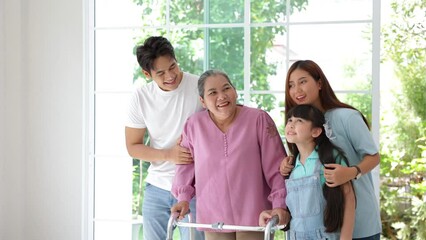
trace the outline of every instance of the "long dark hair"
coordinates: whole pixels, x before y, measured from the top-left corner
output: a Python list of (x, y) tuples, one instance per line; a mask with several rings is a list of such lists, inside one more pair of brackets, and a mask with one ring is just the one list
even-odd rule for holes
[[(316, 82), (321, 81), (321, 89), (319, 92), (319, 96), (322, 108), (326, 111), (335, 108), (349, 108), (355, 110), (359, 112), (360, 111), (348, 104), (342, 102), (338, 99), (333, 90), (327, 78), (321, 68), (314, 61), (310, 60), (298, 60), (291, 65), (287, 73), (285, 87), (285, 110), (286, 112), (293, 107), (297, 105), (291, 98), (289, 92), (290, 87), (289, 84), (290, 76), (296, 69), (300, 69), (306, 71)], [(370, 127), (368, 122), (364, 115), (360, 112), (361, 116), (368, 127)]]
[[(316, 142), (316, 148), (321, 164), (338, 163), (344, 162), (348, 167), (349, 165), (347, 159), (341, 149), (340, 149), (331, 142), (326, 135), (324, 127), (325, 121), (323, 113), (315, 107), (311, 105), (297, 105), (288, 111), (287, 115), (287, 119), (293, 117), (300, 118), (312, 122), (312, 127), (317, 128), (321, 128), (322, 130), (321, 134), (313, 140)], [(344, 214), (344, 207), (345, 203), (343, 190), (341, 186), (337, 187), (329, 187), (324, 183), (323, 190), (323, 194), (326, 201), (326, 205), (324, 213), (324, 225), (326, 228), (326, 232), (334, 232), (338, 230), (342, 227)], [(296, 144), (292, 143), (288, 143), (290, 152), (296, 157), (299, 153)]]

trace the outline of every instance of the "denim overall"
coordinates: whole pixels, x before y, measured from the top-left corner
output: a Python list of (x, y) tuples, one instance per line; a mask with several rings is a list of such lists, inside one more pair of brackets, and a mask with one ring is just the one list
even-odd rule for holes
[(339, 233), (326, 233), (323, 220), (324, 210), (326, 203), (323, 196), (322, 185), (320, 179), (320, 174), (322, 165), (318, 159), (315, 165), (314, 175), (295, 179), (292, 179), (292, 174), (286, 181), (287, 196), (286, 199), (287, 206), (291, 213), (292, 218), (290, 224), (290, 229), (288, 232), (289, 240), (330, 240), (339, 239)]

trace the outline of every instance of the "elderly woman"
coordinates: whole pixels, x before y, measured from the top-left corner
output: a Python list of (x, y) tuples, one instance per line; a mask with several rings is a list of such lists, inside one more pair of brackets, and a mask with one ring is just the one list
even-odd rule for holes
[[(216, 70), (208, 70), (199, 77), (198, 88), (201, 103), (206, 110), (193, 114), (187, 121), (184, 127), (181, 145), (190, 149), (194, 160), (193, 164), (177, 166), (172, 188), (172, 192), (178, 200), (177, 204), (171, 208), (171, 212), (180, 212), (180, 219), (189, 211), (189, 201), (196, 195), (197, 215), (197, 222), (209, 224), (216, 222), (222, 222), (228, 225), (257, 226), (259, 213), (266, 209), (273, 209), (273, 213), (279, 216), (281, 225), (287, 223), (289, 217), (285, 203), (286, 192), (284, 180), (279, 171), (280, 162), (286, 155), (281, 139), (274, 122), (265, 111), (236, 104), (237, 92), (226, 73)], [(260, 232), (248, 232), (216, 231), (209, 229), (205, 229), (205, 239), (248, 240), (263, 239), (264, 233)]]

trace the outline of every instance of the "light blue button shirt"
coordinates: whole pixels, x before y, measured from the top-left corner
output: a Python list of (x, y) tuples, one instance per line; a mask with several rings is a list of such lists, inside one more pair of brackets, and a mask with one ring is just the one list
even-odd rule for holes
[[(300, 154), (297, 156), (294, 169), (292, 171), (291, 178), (294, 179), (313, 175), (315, 168), (316, 161), (320, 161), (318, 154), (318, 153), (315, 149), (308, 157), (305, 162), (305, 164), (302, 164), (300, 160)], [(321, 185), (325, 183), (324, 171), (324, 167), (321, 167), (320, 174)], [(344, 166), (346, 166), (346, 165), (343, 160), (342, 162), (339, 158), (336, 162)]]
[[(291, 178), (294, 179), (313, 175), (315, 168), (316, 161), (319, 161), (319, 157), (317, 151), (314, 150), (308, 157), (305, 162), (305, 164), (302, 164), (300, 160), (300, 154), (297, 156), (294, 169), (292, 171)], [(321, 182), (324, 184), (325, 180), (324, 178), (324, 182), (322, 181), (323, 177), (323, 167), (321, 167), (320, 176), (321, 178)]]
[[(374, 142), (370, 132), (366, 124), (364, 123), (360, 113), (354, 110), (345, 108), (338, 108), (329, 110), (325, 114), (326, 123), (325, 127), (328, 137), (334, 144), (342, 149), (348, 159), (349, 165), (358, 165), (366, 154), (374, 155), (378, 152), (377, 147)], [(358, 180), (351, 181), (353, 182), (357, 201), (355, 222), (353, 238), (362, 238), (371, 236), (381, 232), (381, 228), (380, 211), (374, 188), (371, 171), (361, 176)]]

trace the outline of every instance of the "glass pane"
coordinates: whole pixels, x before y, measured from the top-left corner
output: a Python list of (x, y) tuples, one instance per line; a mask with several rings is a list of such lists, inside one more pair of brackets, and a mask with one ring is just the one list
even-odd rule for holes
[(132, 192), (133, 197), (132, 206), (132, 213), (133, 219), (141, 221), (142, 217), (142, 211), (143, 195), (145, 190), (145, 186), (144, 182), (147, 175), (147, 170), (150, 165), (150, 163), (149, 162), (141, 161), (137, 159), (133, 159), (133, 165), (132, 170), (133, 168), (132, 182), (133, 188)]
[[(250, 1), (251, 13), (251, 22), (256, 23), (276, 23), (281, 22), (279, 23), (285, 22), (286, 16), (286, 2), (284, 1), (275, 0), (275, 1)], [(293, 8), (295, 4), (300, 4), (300, 2), (307, 2), (307, 0), (299, 0), (295, 1), (290, 1)]]
[[(238, 0), (234, 1), (224, 0), (206, 1), (198, 0), (194, 1), (182, 0), (177, 0), (175, 1), (170, 1), (170, 22), (177, 25), (188, 24), (200, 24), (207, 23), (205, 24), (228, 23), (242, 23), (244, 20), (244, 0)], [(205, 9), (210, 9), (206, 12)]]
[(281, 136), (284, 136), (284, 98), (285, 94), (283, 93), (281, 94), (253, 94), (251, 97), (250, 102), (250, 106), (262, 109), (266, 111), (271, 117), (274, 121)]
[(96, 221), (94, 225), (94, 240), (114, 240), (121, 239), (125, 240), (138, 239), (136, 238), (132, 238), (132, 231), (138, 230), (136, 229), (132, 229), (132, 225), (131, 222), (111, 221)]
[[(203, 72), (204, 66), (204, 42), (203, 38), (204, 34), (204, 30), (194, 28), (188, 29), (185, 28), (172, 31), (167, 33), (166, 29), (139, 29), (134, 35), (134, 46), (140, 45), (150, 36), (164, 36), (170, 41), (174, 48), (176, 57), (180, 68), (183, 71), (199, 75)], [(133, 74), (135, 75), (132, 77), (140, 83), (146, 82), (147, 80), (143, 75), (140, 69), (139, 65), (137, 65), (136, 56), (133, 57), (136, 65)]]
[(238, 92), (237, 93), (237, 104), (244, 105), (244, 93)]
[(208, 50), (209, 69), (219, 69), (225, 71), (236, 88), (238, 90), (244, 90), (244, 28), (220, 28), (218, 29), (212, 29), (208, 31), (208, 35), (206, 37), (206, 42), (209, 43)]
[(207, 19), (208, 19), (208, 23), (242, 23), (244, 20), (244, 0), (235, 0), (231, 1), (227, 0), (217, 0), (213, 1), (206, 1), (209, 5), (208, 7), (209, 11)]
[(368, 20), (372, 18), (373, 1), (369, 0), (308, 0), (304, 7), (302, 11), (296, 11), (292, 14), (291, 19), (292, 22), (301, 22), (324, 21), (334, 21), (357, 20)]
[(183, 71), (199, 75), (203, 72), (205, 55), (204, 54), (205, 47), (204, 38), (204, 33), (205, 31), (201, 29), (190, 28), (188, 29), (181, 29), (170, 32), (168, 38), (174, 46), (176, 58), (177, 58), (180, 69)]
[(185, 0), (174, 0), (170, 2), (170, 22), (173, 24), (202, 24), (204, 21), (204, 12), (205, 7), (204, 5), (204, 1), (200, 0), (191, 1)]
[(287, 54), (287, 48), (285, 42), (285, 31), (284, 27), (279, 26), (275, 27), (260, 27), (251, 29), (251, 64), (250, 68), (251, 74), (251, 90), (265, 90), (284, 91), (285, 87), (285, 62)]
[(95, 51), (95, 57), (96, 91), (128, 91), (131, 89), (133, 82), (133, 75), (135, 71), (139, 71), (136, 57), (133, 52), (135, 46), (135, 42), (133, 38), (133, 31), (125, 30), (100, 30), (96, 32)]
[(161, 25), (165, 24), (165, 5), (166, 1), (157, 1), (131, 0), (121, 1), (123, 0), (95, 0), (95, 27), (117, 27), (140, 26), (148, 26)]
[(129, 157), (95, 157), (95, 209), (95, 219), (100, 220), (119, 220), (132, 221), (132, 216), (132, 159)]
[(340, 93), (336, 95), (339, 99), (339, 100), (352, 106), (361, 111), (367, 119), (371, 127), (372, 113), (372, 95), (368, 93), (368, 94), (359, 93), (354, 93), (346, 94)]
[(96, 155), (104, 155), (108, 154), (111, 155), (128, 156), (125, 144), (125, 138), (124, 134), (125, 122), (127, 118), (127, 112), (130, 96), (129, 94), (96, 94), (95, 125), (95, 151)]
[(370, 89), (370, 81), (372, 72), (371, 65), (372, 65), (371, 42), (371, 24), (316, 24), (314, 25), (303, 25), (291, 26), (289, 32), (290, 36), (289, 45), (294, 57), (292, 61), (300, 59), (310, 59), (319, 64), (330, 82), (334, 90)]

